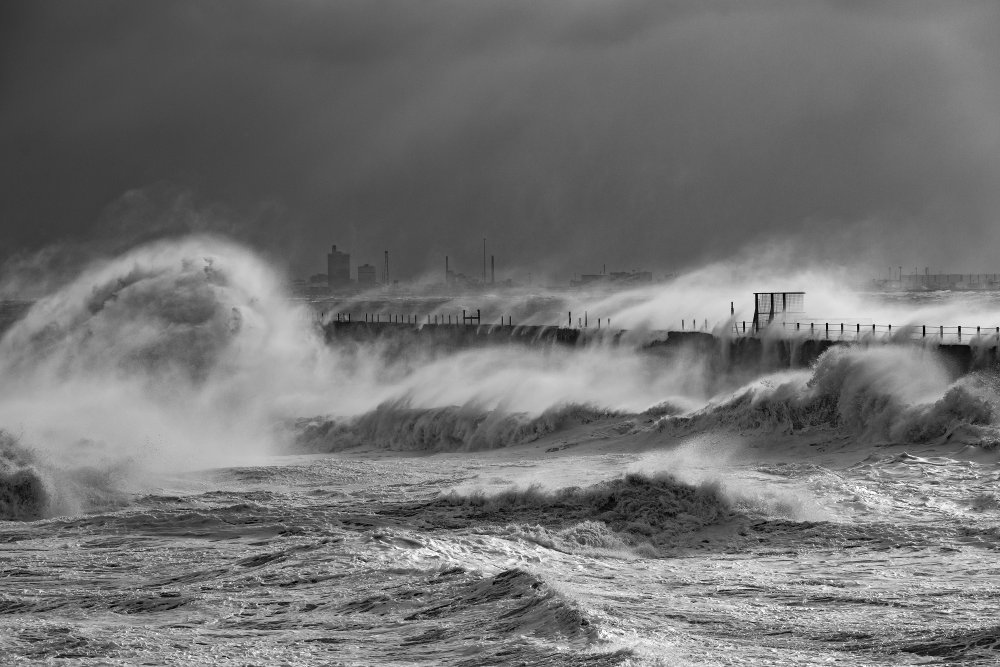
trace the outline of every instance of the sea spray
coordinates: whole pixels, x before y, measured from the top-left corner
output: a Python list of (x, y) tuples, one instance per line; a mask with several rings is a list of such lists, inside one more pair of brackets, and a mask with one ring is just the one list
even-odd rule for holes
[(68, 285), (36, 303), (0, 340), (0, 369), (5, 381), (0, 389), (0, 428), (16, 431), (39, 465), (68, 476), (88, 470), (161, 470), (212, 465), (270, 451), (280, 438), (273, 424), (305, 406), (321, 407), (319, 383), (329, 386), (331, 358), (310, 326), (309, 315), (286, 298), (278, 276), (251, 252), (229, 242), (204, 236), (140, 246), (117, 258), (95, 264)]
[(705, 428), (714, 425), (744, 431), (788, 433), (819, 429), (835, 429), (871, 440), (923, 442), (942, 437), (964, 427), (987, 427), (993, 423), (998, 396), (992, 383), (976, 380), (977, 375), (951, 380), (942, 362), (933, 351), (917, 346), (835, 347), (823, 354), (812, 369), (779, 373), (759, 379), (690, 416), (663, 418), (661, 428)]

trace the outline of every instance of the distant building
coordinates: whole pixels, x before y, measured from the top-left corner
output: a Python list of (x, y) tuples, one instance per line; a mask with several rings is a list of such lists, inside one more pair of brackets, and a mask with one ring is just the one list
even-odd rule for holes
[(374, 286), (377, 284), (376, 273), (376, 269), (373, 265), (367, 264), (357, 267), (357, 281), (359, 286)]
[(350, 270), (350, 254), (338, 251), (336, 245), (332, 245), (332, 250), (327, 257), (327, 270), (328, 286), (332, 289), (345, 287), (351, 285)]

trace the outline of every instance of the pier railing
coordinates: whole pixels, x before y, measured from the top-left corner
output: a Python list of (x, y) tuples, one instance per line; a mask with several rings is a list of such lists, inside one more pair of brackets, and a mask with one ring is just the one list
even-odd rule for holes
[(976, 325), (932, 325), (914, 324), (900, 325), (869, 323), (821, 322), (814, 321), (798, 322), (783, 321), (775, 322), (763, 329), (755, 330), (750, 321), (739, 321), (734, 323), (733, 333), (740, 337), (759, 337), (774, 336), (791, 338), (796, 337), (820, 340), (843, 341), (859, 341), (868, 340), (901, 341), (905, 340), (935, 342), (949, 344), (965, 344), (978, 340), (997, 344), (1000, 340), (1000, 327)]
[[(913, 324), (901, 325), (855, 322), (775, 321), (766, 327), (758, 329), (753, 326), (752, 320), (734, 321), (729, 335), (740, 338), (779, 338), (839, 341), (881, 341), (885, 342), (918, 341), (942, 344), (958, 344), (985, 343), (1000, 347), (1000, 326), (964, 325), (933, 325)], [(480, 309), (453, 314), (431, 314), (422, 316), (414, 314), (363, 313), (357, 318), (352, 313), (336, 312), (325, 321), (343, 323), (391, 324), (417, 327), (428, 326), (458, 326), (490, 329), (496, 327), (516, 329), (521, 325), (514, 325), (512, 315), (500, 315), (493, 321), (484, 321)], [(574, 319), (570, 312), (565, 322), (546, 326), (561, 329), (573, 329), (620, 333), (626, 330), (611, 331), (611, 319), (582, 317)], [(679, 322), (680, 326), (662, 332), (691, 332), (720, 333), (706, 321), (686, 320)], [(533, 329), (546, 325), (531, 325)]]

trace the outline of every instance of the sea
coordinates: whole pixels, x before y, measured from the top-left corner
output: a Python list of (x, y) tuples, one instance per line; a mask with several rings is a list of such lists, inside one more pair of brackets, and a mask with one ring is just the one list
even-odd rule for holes
[[(1000, 423), (998, 374), (992, 367), (956, 368), (931, 341), (874, 335), (835, 345), (807, 365), (723, 364), (704, 350), (650, 345), (684, 326), (726, 341), (753, 312), (754, 290), (805, 291), (804, 321), (994, 328), (1000, 321), (1000, 295), (994, 292), (875, 293), (847, 285), (842, 275), (709, 264), (665, 282), (599, 292), (533, 286), (455, 294), (432, 284), (308, 302), (290, 297), (281, 274), (250, 250), (223, 238), (192, 237), (158, 242), (95, 262), (31, 304), (13, 307), (0, 346), (0, 663), (7, 665), (985, 665), (1000, 662)], [(568, 345), (549, 340), (460, 344), (422, 335), (331, 337), (329, 324), (340, 318), (409, 318), (413, 329), (479, 309), (483, 326), (509, 319), (513, 326), (603, 326), (618, 334)], [(966, 343), (986, 350), (998, 342), (986, 333)]]

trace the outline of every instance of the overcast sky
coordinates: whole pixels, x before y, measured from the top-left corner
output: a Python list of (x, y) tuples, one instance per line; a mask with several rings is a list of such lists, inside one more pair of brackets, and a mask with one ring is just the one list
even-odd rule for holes
[(185, 229), (213, 229), (244, 239), (304, 274), (324, 270), (324, 252), (332, 242), (350, 250), (358, 262), (380, 263), (383, 248), (392, 251), (394, 273), (401, 277), (433, 269), (449, 254), (460, 270), (478, 274), (484, 235), (501, 271), (515, 266), (566, 273), (638, 268), (670, 270), (791, 239), (810, 258), (946, 270), (1000, 271), (1000, 2), (674, 2), (425, 0), (163, 2), (6, 0), (0, 10), (0, 256), (29, 253), (54, 244), (123, 244)]

